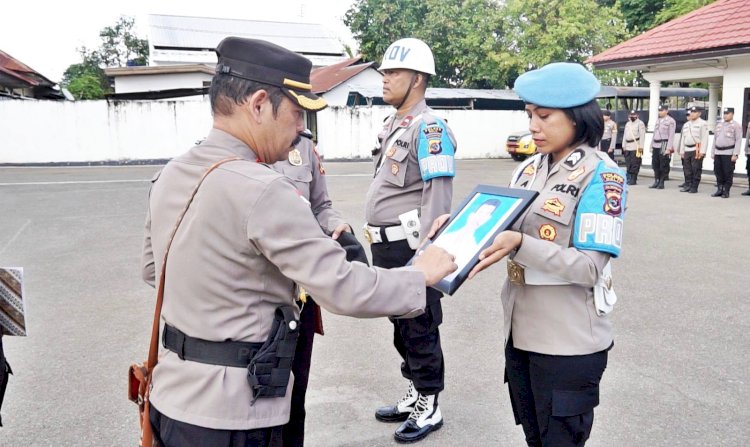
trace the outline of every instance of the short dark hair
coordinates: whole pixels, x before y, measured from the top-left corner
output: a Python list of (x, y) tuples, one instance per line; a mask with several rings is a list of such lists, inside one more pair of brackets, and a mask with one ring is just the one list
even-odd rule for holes
[(603, 110), (602, 113), (605, 116), (611, 116), (611, 111), (609, 110)]
[(232, 114), (232, 103), (239, 105), (254, 93), (260, 90), (267, 90), (272, 106), (274, 117), (276, 117), (279, 106), (285, 95), (280, 88), (270, 85), (244, 79), (222, 73), (218, 73), (213, 77), (209, 91), (209, 95), (212, 113), (215, 115), (222, 115), (226, 116)]
[(561, 109), (575, 124), (575, 133), (573, 141), (576, 145), (585, 143), (589, 146), (594, 147), (598, 145), (603, 134), (604, 128), (604, 122), (601, 109), (595, 99), (579, 106)]

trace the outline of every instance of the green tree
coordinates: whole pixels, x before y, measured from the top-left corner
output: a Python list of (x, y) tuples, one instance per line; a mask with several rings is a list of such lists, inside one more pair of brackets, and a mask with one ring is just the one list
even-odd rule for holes
[(430, 83), (434, 86), (445, 86), (486, 88), (501, 87), (507, 85), (508, 71), (503, 68), (509, 65), (507, 52), (501, 47), (502, 27), (500, 8), (494, 0), (357, 0), (345, 15), (344, 22), (350, 29), (359, 46), (360, 53), (367, 60), (379, 62), (388, 46), (396, 40), (406, 37), (415, 37), (424, 40), (432, 49), (436, 64), (436, 75)]
[(688, 13), (707, 5), (716, 0), (666, 0), (664, 8), (656, 15), (654, 24), (657, 25), (661, 24)]
[(111, 92), (110, 82), (102, 69), (108, 67), (119, 67), (127, 65), (146, 65), (148, 61), (148, 40), (140, 39), (133, 33), (134, 19), (122, 15), (113, 27), (104, 27), (99, 34), (102, 42), (98, 48), (93, 50), (85, 47), (79, 48), (81, 62), (69, 66), (64, 73), (61, 85), (66, 88), (78, 99), (101, 99)]

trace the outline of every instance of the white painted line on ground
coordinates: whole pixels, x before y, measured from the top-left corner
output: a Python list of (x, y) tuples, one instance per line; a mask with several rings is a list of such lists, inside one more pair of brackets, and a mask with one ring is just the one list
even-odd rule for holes
[(31, 221), (32, 220), (28, 219), (15, 234), (0, 250), (0, 255), (16, 240), (25, 229), (27, 227), (30, 225)]

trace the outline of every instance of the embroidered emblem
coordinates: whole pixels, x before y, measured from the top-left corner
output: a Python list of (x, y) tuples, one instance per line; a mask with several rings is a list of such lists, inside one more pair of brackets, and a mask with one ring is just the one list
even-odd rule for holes
[(536, 168), (533, 164), (529, 164), (524, 170), (522, 174), (524, 175), (531, 176), (536, 172)]
[(584, 165), (574, 171), (569, 175), (567, 179), (570, 181), (574, 181), (575, 180), (583, 174), (584, 174), (586, 170)]
[(565, 207), (562, 203), (558, 198), (553, 198), (545, 201), (543, 207), (542, 205), (542, 210), (551, 213), (556, 216), (560, 217), (565, 208)]
[(566, 159), (564, 165), (572, 169), (574, 167), (584, 158), (585, 152), (581, 149), (577, 149), (571, 153)]
[(393, 146), (387, 150), (385, 154), (388, 157), (392, 157), (395, 153), (396, 149)]
[(441, 152), (442, 152), (442, 147), (441, 140), (429, 140), (428, 143), (428, 150), (430, 154), (437, 154)]
[(606, 183), (616, 183), (620, 185), (621, 186), (623, 185), (625, 181), (624, 177), (616, 173), (612, 172), (605, 172), (601, 174), (601, 176), (602, 180)]
[(556, 229), (553, 225), (549, 224), (545, 224), (540, 227), (539, 232), (540, 238), (543, 240), (554, 241), (557, 235)]
[(302, 164), (302, 159), (301, 154), (299, 150), (296, 148), (289, 152), (288, 159), (289, 163), (293, 165), (294, 166), (301, 166)]
[(425, 127), (423, 131), (426, 136), (428, 140), (441, 140), (444, 129), (439, 125), (433, 124), (435, 125), (429, 125)]
[(397, 175), (399, 171), (399, 165), (395, 163), (393, 163), (391, 167), (391, 171), (393, 175)]

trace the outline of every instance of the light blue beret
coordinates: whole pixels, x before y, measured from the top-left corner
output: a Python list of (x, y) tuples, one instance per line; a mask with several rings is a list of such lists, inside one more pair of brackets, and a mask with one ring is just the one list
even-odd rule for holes
[(527, 72), (518, 77), (513, 88), (520, 98), (526, 102), (542, 107), (561, 108), (570, 108), (585, 104), (595, 98), (600, 91), (601, 85), (594, 75), (578, 63), (551, 63), (538, 69)]

